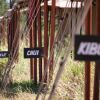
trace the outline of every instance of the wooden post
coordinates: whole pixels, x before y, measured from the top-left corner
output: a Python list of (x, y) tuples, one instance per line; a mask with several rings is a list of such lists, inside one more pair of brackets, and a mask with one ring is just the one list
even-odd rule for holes
[[(20, 19), (20, 9), (18, 8), (16, 8), (13, 13), (13, 17), (12, 22), (13, 20), (12, 25), (13, 29), (12, 38), (12, 42), (13, 40), (12, 44), (12, 48), (11, 46), (12, 50), (12, 54), (13, 53), (15, 52), (15, 48), (16, 50), (17, 48), (15, 58), (15, 59), (13, 60), (18, 61), (19, 49), (19, 36), (20, 24), (19, 25)], [(16, 48), (17, 43), (18, 45), (18, 47)]]
[[(30, 0), (29, 3), (29, 12), (28, 19), (29, 19), (28, 23), (29, 21), (28, 25), (30, 26), (28, 26), (30, 34), (30, 48), (34, 48), (35, 47), (34, 40), (34, 33), (35, 33), (33, 21), (30, 16), (31, 16), (34, 10), (32, 12), (31, 8), (32, 10), (31, 2), (35, 1), (34, 0)], [(34, 78), (35, 77), (34, 74), (34, 66), (35, 68), (34, 63), (34, 59), (32, 57), (30, 60), (30, 72), (31, 80), (35, 81)], [(34, 9), (34, 4), (33, 7)]]
[[(91, 69), (90, 62), (86, 62), (85, 65), (85, 100), (90, 100), (90, 75)], [(85, 24), (85, 29), (86, 35), (91, 35), (92, 33), (92, 6), (91, 6), (86, 17)]]
[(7, 31), (8, 35), (7, 33), (8, 39), (7, 38), (8, 44), (8, 51), (10, 51), (11, 43), (10, 44), (11, 36), (11, 32), (10, 34), (11, 26), (10, 20), (11, 22), (10, 18), (8, 18), (7, 23)]
[[(56, 14), (55, 15), (56, 11), (55, 3), (56, 5), (56, 0), (52, 0), (52, 4), (51, 13), (51, 28), (50, 41), (50, 53), (53, 48), (54, 39), (55, 33), (55, 16)], [(50, 80), (49, 78), (50, 81), (52, 79), (53, 71), (53, 66), (54, 54), (54, 50), (52, 56), (52, 57), (49, 68), (49, 76)]]
[[(15, 58), (17, 62), (18, 60), (19, 54), (19, 38), (20, 26), (20, 9), (18, 8), (16, 8), (15, 17), (15, 22), (16, 22), (14, 26), (15, 26), (15, 37), (14, 35), (15, 38), (15, 45), (17, 45), (16, 43), (18, 43), (17, 51), (16, 54), (16, 58)], [(14, 48), (15, 48), (15, 47), (14, 46)]]
[[(33, 33), (33, 30), (31, 26), (32, 25), (32, 21), (30, 20), (30, 16), (32, 12), (30, 11), (31, 9), (31, 2), (34, 0), (30, 0), (28, 6), (29, 6), (28, 19), (28, 25), (30, 37), (30, 48), (34, 47)], [(34, 70), (34, 65), (33, 67), (34, 63), (34, 59), (31, 58), (30, 61), (30, 79), (33, 80), (34, 80), (34, 72), (33, 74)]]
[[(11, 59), (13, 54), (14, 49), (13, 46), (14, 42), (13, 41), (15, 33), (15, 26), (14, 28), (15, 24), (14, 26), (15, 20), (14, 19), (15, 15), (14, 17), (15, 12), (13, 12), (12, 17), (11, 15), (8, 19), (8, 50), (10, 53), (11, 54), (9, 59)], [(11, 17), (11, 18), (10, 19), (10, 17)]]
[[(37, 45), (37, 33), (36, 20), (33, 22), (33, 27), (34, 39), (33, 37), (34, 41), (34, 46), (36, 49)], [(34, 81), (37, 85), (37, 58), (34, 58)], [(36, 1), (37, 1), (38, 0), (36, 0)], [(36, 14), (35, 13), (35, 15), (36, 15)]]
[[(41, 32), (41, 7), (40, 6), (41, 6), (41, 0), (39, 0), (39, 3), (37, 8), (40, 10), (38, 11), (38, 17), (37, 17), (37, 21), (38, 21), (38, 47), (42, 48), (42, 32)], [(42, 58), (39, 58), (39, 82), (41, 82), (42, 79)], [(39, 9), (40, 8), (40, 9)]]
[[(29, 22), (28, 25), (31, 25), (27, 27), (29, 28), (29, 32), (30, 32), (30, 48), (35, 48), (37, 46), (36, 20), (34, 22), (33, 21), (32, 19), (34, 19), (34, 18), (36, 16), (35, 14), (36, 14), (36, 11), (35, 11), (36, 9), (35, 9), (36, 6), (35, 4), (36, 4), (36, 0), (30, 0), (30, 2), (29, 2), (29, 16), (28, 16)], [(31, 80), (33, 80), (34, 81), (34, 83), (37, 83), (37, 59), (36, 58), (33, 59), (33, 58), (30, 59), (30, 76), (31, 76)], [(35, 3), (33, 3), (33, 7), (31, 3), (34, 1)], [(31, 18), (32, 17), (32, 14), (33, 14), (33, 18)], [(34, 9), (32, 10), (32, 9)], [(34, 14), (33, 13), (34, 13)]]
[[(100, 78), (100, 62), (96, 62), (95, 69), (94, 83), (94, 95), (93, 100), (100, 100), (100, 93), (99, 95), (100, 91), (99, 89), (100, 87), (100, 82), (99, 84)], [(96, 0), (96, 35), (100, 35), (100, 0)]]
[[(47, 65), (48, 55), (48, 5), (47, 4), (48, 0), (44, 0), (44, 57), (45, 55), (44, 60), (44, 71), (45, 71)], [(47, 72), (44, 80), (46, 83), (47, 81)], [(46, 72), (44, 72), (44, 73), (45, 73)]]

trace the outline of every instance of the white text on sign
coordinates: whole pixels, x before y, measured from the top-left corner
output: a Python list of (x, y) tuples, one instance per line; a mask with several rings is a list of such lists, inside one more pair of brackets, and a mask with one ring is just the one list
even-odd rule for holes
[(77, 54), (79, 55), (83, 54), (81, 55), (96, 55), (100, 56), (100, 44), (95, 42), (90, 43), (92, 42), (81, 42), (79, 46), (79, 48)]
[(27, 53), (28, 57), (30, 55), (39, 55), (39, 50), (28, 50)]

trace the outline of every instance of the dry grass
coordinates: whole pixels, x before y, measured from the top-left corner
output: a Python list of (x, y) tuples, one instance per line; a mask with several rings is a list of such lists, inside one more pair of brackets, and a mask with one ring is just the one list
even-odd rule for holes
[(8, 97), (8, 95), (0, 95), (0, 100), (35, 100), (35, 96), (37, 96), (35, 94), (27, 93), (19, 93), (15, 95), (10, 95), (10, 93)]

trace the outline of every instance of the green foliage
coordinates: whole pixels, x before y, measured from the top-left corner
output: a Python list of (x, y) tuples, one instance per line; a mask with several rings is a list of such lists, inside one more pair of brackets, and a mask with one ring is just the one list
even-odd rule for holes
[(83, 69), (82, 65), (77, 63), (77, 65), (73, 65), (71, 68), (71, 72), (72, 72), (74, 76), (78, 76), (82, 74), (83, 74)]
[(8, 8), (8, 3), (7, 5), (6, 0), (0, 0), (0, 16), (3, 16), (7, 10)]
[(62, 76), (62, 80), (64, 85), (66, 86), (63, 86), (67, 88), (63, 88), (62, 86), (64, 92), (65, 90), (66, 92), (64, 93), (68, 95), (67, 96), (70, 98), (65, 100), (70, 100), (68, 99), (76, 100), (83, 100), (84, 96), (84, 63), (77, 61), (73, 61), (71, 57), (68, 57), (68, 60), (66, 64), (66, 67)]

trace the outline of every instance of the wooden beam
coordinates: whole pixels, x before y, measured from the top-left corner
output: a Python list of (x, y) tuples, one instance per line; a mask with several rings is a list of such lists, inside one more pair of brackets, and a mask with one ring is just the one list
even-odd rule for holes
[[(39, 0), (39, 3), (37, 8), (39, 9), (37, 18), (38, 26), (38, 47), (42, 48), (42, 38), (41, 25), (41, 6), (40, 8), (41, 4), (41, 0)], [(39, 82), (43, 81), (42, 80), (42, 58), (39, 58)]]
[[(44, 71), (45, 71), (46, 68), (47, 67), (47, 60), (48, 60), (48, 41), (50, 41), (48, 40), (48, 5), (47, 5), (47, 2), (48, 0), (44, 0), (44, 55), (45, 57), (44, 57)], [(47, 72), (44, 81), (47, 82)], [(45, 73), (45, 72), (44, 72)]]
[[(91, 67), (90, 62), (85, 62), (85, 100), (90, 100), (90, 79), (91, 81), (90, 77), (91, 79), (90, 75), (91, 71)], [(91, 6), (86, 17), (85, 24), (85, 29), (86, 35), (91, 35), (92, 33), (92, 6)]]
[[(37, 31), (36, 26), (36, 20), (31, 20), (34, 19), (36, 15), (36, 10), (37, 12), (36, 8), (36, 4), (36, 0), (30, 0), (29, 5), (29, 13), (28, 20), (29, 18), (29, 23), (27, 23), (31, 26), (28, 26), (30, 30), (30, 48), (34, 48), (37, 47), (37, 32), (36, 29)], [(30, 68), (31, 76), (31, 80), (35, 81), (33, 82), (37, 84), (37, 58), (33, 58), (35, 59), (31, 58), (30, 61)], [(32, 3), (32, 2), (35, 2), (35, 3), (33, 3), (33, 6)], [(33, 17), (33, 18), (30, 17), (34, 16)], [(32, 9), (33, 9), (33, 10), (32, 11)]]
[[(33, 13), (29, 10), (31, 10), (31, 7), (30, 7), (32, 0), (30, 0), (29, 3), (28, 7), (29, 6), (28, 19), (29, 20), (28, 23), (29, 30), (30, 38), (30, 48), (34, 48), (34, 36), (33, 33), (34, 35), (33, 30), (33, 24), (29, 17), (31, 17), (29, 16)], [(33, 82), (34, 80), (34, 65), (33, 67), (34, 63), (34, 59), (32, 57), (30, 60), (30, 77)]]
[[(94, 83), (94, 95), (93, 100), (100, 100), (100, 92), (99, 87), (100, 89), (100, 82), (99, 84), (100, 80), (100, 62), (96, 62), (95, 69)], [(96, 34), (97, 36), (100, 35), (100, 0), (96, 0)]]
[[(51, 28), (50, 41), (50, 52), (53, 52), (51, 51), (53, 48), (54, 39), (55, 33), (55, 22), (56, 8), (56, 0), (52, 0), (51, 14)], [(49, 68), (49, 75), (50, 81), (52, 79), (53, 71), (53, 65), (54, 61), (53, 63), (54, 57), (54, 50), (52, 56), (52, 57)]]

